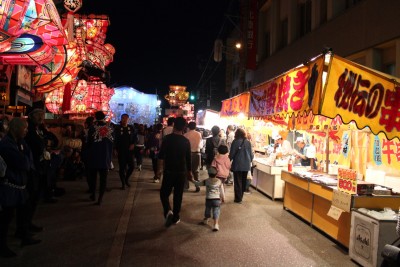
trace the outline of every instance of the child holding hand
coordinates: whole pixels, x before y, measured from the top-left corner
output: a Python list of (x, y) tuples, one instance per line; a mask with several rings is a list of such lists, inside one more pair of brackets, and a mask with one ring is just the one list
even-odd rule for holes
[(225, 202), (224, 201), (225, 196), (222, 183), (220, 179), (216, 178), (217, 170), (215, 167), (211, 166), (208, 171), (209, 178), (205, 180), (206, 190), (206, 198), (204, 218), (202, 224), (207, 225), (212, 213), (213, 217), (214, 223), (213, 231), (219, 231), (219, 224), (220, 210), (221, 202)]

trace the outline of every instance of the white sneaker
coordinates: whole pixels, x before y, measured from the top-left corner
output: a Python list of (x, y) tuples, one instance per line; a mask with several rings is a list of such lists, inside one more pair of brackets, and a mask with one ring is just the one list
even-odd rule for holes
[(170, 210), (169, 210), (165, 218), (165, 226), (168, 227), (172, 225), (173, 221), (173, 212)]
[(142, 170), (142, 166), (140, 165), (138, 165), (137, 170), (140, 171)]
[(219, 231), (219, 225), (217, 224), (215, 224), (213, 230), (214, 231)]
[(154, 179), (154, 183), (159, 183), (160, 182), (159, 179)]

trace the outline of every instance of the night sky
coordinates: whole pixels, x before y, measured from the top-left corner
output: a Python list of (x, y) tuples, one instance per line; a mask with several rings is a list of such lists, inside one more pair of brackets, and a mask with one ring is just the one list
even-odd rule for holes
[(157, 89), (160, 96), (168, 92), (168, 85), (175, 84), (187, 86), (188, 92), (200, 87), (210, 88), (210, 82), (216, 91), (224, 89), (224, 61), (218, 65), (213, 60), (212, 54), (214, 42), (216, 38), (226, 33), (232, 26), (225, 14), (231, 14), (237, 1), (233, 0), (191, 0), (145, 1), (129, 0), (123, 1), (83, 0), (83, 7), (76, 13), (83, 14), (105, 14), (109, 16), (111, 25), (108, 29), (106, 43), (112, 44), (116, 49), (114, 60), (107, 68), (111, 75), (111, 85), (115, 87), (125, 85), (129, 86), (146, 93), (155, 93)]

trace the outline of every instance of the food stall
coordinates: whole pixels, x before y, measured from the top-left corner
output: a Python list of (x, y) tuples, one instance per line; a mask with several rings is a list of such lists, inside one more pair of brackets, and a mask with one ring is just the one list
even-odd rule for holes
[[(385, 208), (397, 210), (400, 205), (400, 169), (398, 151), (399, 128), (396, 123), (398, 105), (396, 101), (399, 89), (396, 79), (331, 54), (319, 56), (302, 65), (251, 89), (249, 116), (255, 119), (263, 119), (283, 117), (287, 124), (287, 130), (294, 130), (316, 146), (318, 166), (318, 170), (303, 169), (294, 167), (292, 172), (282, 167), (281, 177), (284, 182), (283, 199), (283, 208), (297, 215), (347, 248), (350, 244), (351, 213), (354, 208), (362, 208), (378, 210)], [(339, 192), (344, 193), (341, 182), (347, 181), (338, 175), (338, 169), (348, 169), (356, 173), (351, 183), (355, 190), (341, 195), (347, 204), (346, 208), (337, 208)], [(377, 185), (383, 186), (390, 194), (380, 195)], [(370, 190), (367, 194), (358, 191), (367, 186)], [(385, 175), (374, 175), (380, 171)]]
[(282, 199), (284, 182), (281, 179), (281, 170), (288, 167), (283, 164), (271, 164), (268, 159), (265, 153), (266, 147), (269, 143), (268, 136), (272, 136), (272, 131), (278, 127), (277, 125), (285, 125), (285, 121), (277, 119), (273, 122), (268, 120), (249, 118), (250, 92), (245, 92), (229, 99), (223, 100), (220, 114), (221, 118), (220, 120), (223, 125), (234, 125), (245, 129), (248, 135), (248, 139), (252, 144), (255, 154), (253, 162), (255, 166), (252, 177), (251, 186), (257, 190), (263, 193), (272, 199)]

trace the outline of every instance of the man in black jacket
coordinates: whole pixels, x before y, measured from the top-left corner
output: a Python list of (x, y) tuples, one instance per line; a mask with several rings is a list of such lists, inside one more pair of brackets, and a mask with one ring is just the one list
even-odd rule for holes
[(115, 130), (114, 153), (118, 158), (119, 168), (119, 174), (122, 185), (121, 189), (123, 190), (125, 189), (125, 185), (129, 187), (129, 179), (134, 169), (134, 145), (137, 141), (137, 135), (132, 125), (128, 125), (129, 114), (123, 114), (121, 117), (121, 121), (119, 125), (116, 126)]

